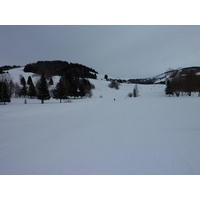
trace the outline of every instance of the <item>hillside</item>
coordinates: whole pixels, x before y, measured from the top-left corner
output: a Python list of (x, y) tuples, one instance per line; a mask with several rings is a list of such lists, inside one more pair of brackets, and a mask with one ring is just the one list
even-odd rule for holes
[(79, 76), (87, 78), (91, 78), (95, 79), (98, 72), (93, 69), (88, 67), (81, 64), (75, 63), (68, 63), (67, 61), (63, 61), (57, 60), (55, 61), (39, 61), (35, 63), (31, 63), (24, 66), (4, 66), (0, 68), (3, 72), (15, 69), (22, 68), (23, 68), (24, 72), (27, 72), (36, 74), (40, 74), (43, 72), (44, 72), (49, 76), (63, 76), (67, 74), (65, 73), (69, 73), (72, 75)]
[(150, 78), (136, 79), (131, 79), (127, 80), (131, 83), (144, 84), (165, 84), (166, 79), (171, 78), (172, 78), (172, 77), (174, 73), (179, 73), (180, 75), (184, 75), (191, 69), (195, 70), (199, 76), (200, 74), (200, 67), (185, 67), (187, 68), (182, 68), (174, 70), (170, 70), (161, 74)]

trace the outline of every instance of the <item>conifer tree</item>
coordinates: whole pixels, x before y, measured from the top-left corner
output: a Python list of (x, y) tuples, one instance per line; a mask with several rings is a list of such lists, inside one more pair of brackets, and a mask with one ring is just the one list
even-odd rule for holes
[(68, 96), (74, 97), (74, 98), (79, 96), (79, 91), (78, 93), (79, 85), (80, 85), (79, 78), (75, 76), (71, 76), (70, 78), (70, 76), (66, 79), (66, 83), (67, 93), (70, 95)]
[(8, 86), (6, 82), (1, 82), (0, 85), (0, 89), (1, 87), (0, 92), (0, 101), (5, 103), (4, 104), (4, 106), (6, 102), (10, 102), (11, 101), (10, 98)]
[(60, 99), (60, 104), (62, 101), (62, 99), (66, 99), (68, 98), (66, 89), (64, 81), (63, 81), (61, 77), (59, 81), (56, 86), (56, 87), (53, 91), (53, 98), (58, 99)]
[(73, 79), (72, 75), (70, 73), (66, 73), (65, 77), (64, 78), (65, 85), (67, 94), (70, 96), (73, 96), (73, 88), (72, 90)]
[(26, 85), (26, 82), (24, 77), (22, 75), (20, 78), (20, 81), (21, 85), (24, 85), (22, 86)]
[(169, 95), (170, 98), (170, 95), (173, 95), (173, 91), (174, 92), (170, 81), (168, 80), (166, 85), (165, 92), (166, 95)]
[(30, 82), (30, 85), (28, 90), (28, 94), (30, 97), (31, 98), (35, 97), (37, 94), (35, 87), (33, 83), (34, 82)]
[(27, 94), (29, 94), (27, 95), (31, 98), (35, 97), (37, 93), (34, 85), (32, 80), (31, 76), (29, 76), (27, 82), (28, 86), (29, 85)]
[(27, 94), (27, 88), (25, 79), (22, 75), (20, 78), (20, 82), (22, 86), (21, 91), (21, 95), (23, 95), (25, 97)]
[(31, 85), (33, 83), (32, 80), (31, 76), (29, 76), (27, 82), (28, 85)]
[(196, 71), (195, 71), (191, 69), (187, 72), (187, 73), (185, 77), (185, 92), (187, 92), (190, 97), (192, 92), (197, 92), (198, 90), (198, 76), (196, 75)]
[(138, 87), (139, 86), (135, 85), (133, 91), (133, 97), (138, 97), (139, 96), (139, 92)]
[(47, 81), (45, 76), (43, 72), (37, 86), (37, 97), (40, 101), (41, 100), (42, 105), (44, 102), (44, 100), (49, 100), (51, 97), (49, 93), (49, 91)]
[(71, 84), (70, 96), (71, 96), (75, 97), (73, 98), (78, 97), (79, 93), (78, 95), (78, 89), (75, 79)]
[(49, 85), (54, 85), (54, 83), (52, 77), (49, 79)]

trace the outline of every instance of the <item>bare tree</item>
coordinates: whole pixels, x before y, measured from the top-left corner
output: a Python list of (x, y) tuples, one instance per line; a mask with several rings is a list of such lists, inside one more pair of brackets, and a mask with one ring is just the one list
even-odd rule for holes
[(117, 91), (119, 88), (119, 83), (117, 81), (113, 80), (112, 79), (111, 83), (108, 84), (108, 87), (113, 88), (115, 88)]

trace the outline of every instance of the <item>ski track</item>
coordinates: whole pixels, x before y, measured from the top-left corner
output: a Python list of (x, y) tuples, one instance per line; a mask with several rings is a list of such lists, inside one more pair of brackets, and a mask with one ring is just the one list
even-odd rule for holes
[[(28, 104), (23, 105), (23, 99), (13, 99), (16, 103), (0, 107), (1, 111), (0, 118), (0, 174), (39, 174), (82, 175), (95, 174), (104, 175), (121, 174), (126, 175), (159, 174), (163, 175), (168, 174), (200, 174), (200, 127), (199, 123), (200, 105), (198, 98), (169, 98), (162, 96), (158, 98), (154, 87), (152, 86), (148, 91), (139, 86), (139, 90), (147, 95), (146, 96), (135, 98), (125, 98), (119, 95), (114, 102), (112, 96), (105, 96), (102, 98), (95, 98), (83, 100), (74, 100), (73, 103), (65, 103), (59, 104), (58, 101), (46, 101), (44, 105), (39, 104), (36, 100), (28, 100)], [(100, 95), (103, 90), (97, 89), (98, 93), (96, 96)], [(123, 94), (127, 94), (127, 89)], [(150, 93), (153, 94), (148, 98)]]

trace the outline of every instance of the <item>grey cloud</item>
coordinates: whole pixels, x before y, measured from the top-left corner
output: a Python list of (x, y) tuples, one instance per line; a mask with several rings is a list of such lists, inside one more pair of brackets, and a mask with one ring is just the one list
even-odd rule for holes
[(83, 64), (96, 70), (101, 73), (116, 77), (144, 77), (156, 75), (163, 72), (169, 68), (175, 68), (200, 65), (200, 26), (111, 26), (60, 26), (0, 26), (0, 66), (7, 65), (23, 65), (40, 60), (65, 60), (69, 62), (75, 62)]

